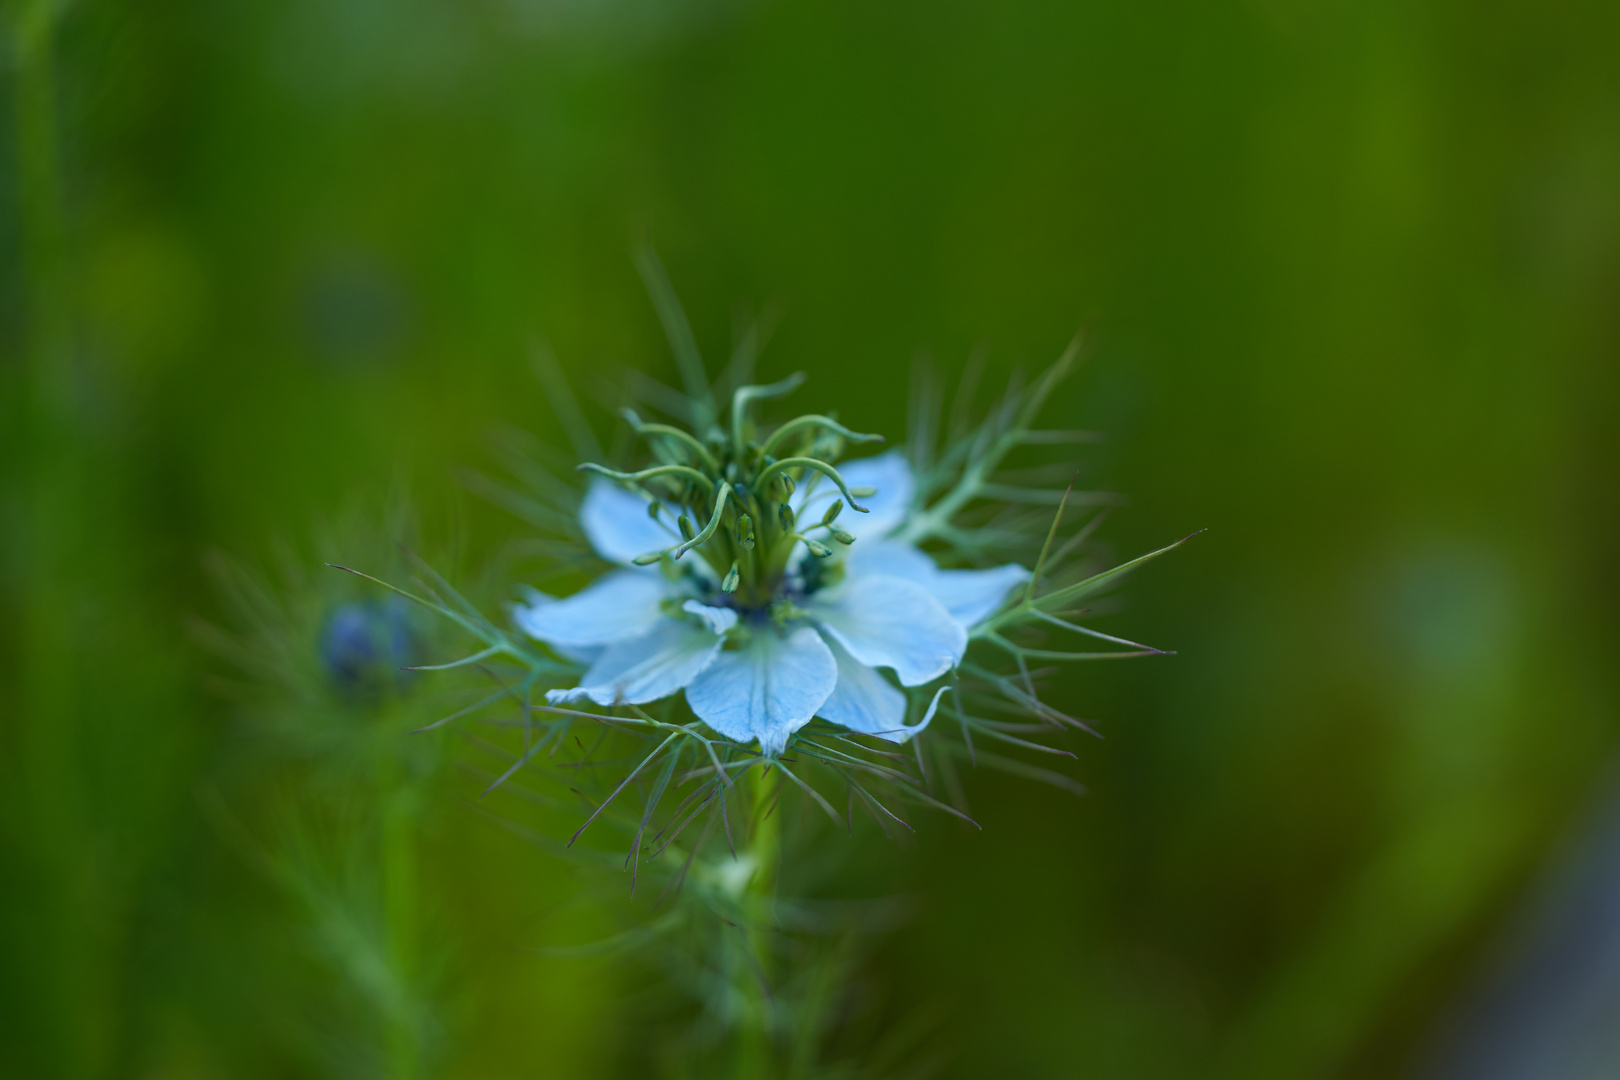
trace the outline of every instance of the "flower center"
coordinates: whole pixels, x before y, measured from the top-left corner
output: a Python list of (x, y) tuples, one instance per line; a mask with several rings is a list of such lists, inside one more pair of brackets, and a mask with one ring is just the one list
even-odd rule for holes
[(872, 489), (851, 489), (833, 465), (848, 443), (881, 441), (882, 437), (850, 431), (831, 417), (815, 414), (799, 415), (760, 439), (750, 412), (753, 401), (785, 395), (803, 382), (799, 374), (774, 385), (741, 387), (733, 396), (729, 434), (714, 424), (702, 437), (669, 424), (645, 423), (630, 409), (623, 413), (635, 431), (649, 442), (656, 463), (630, 473), (591, 463), (579, 467), (614, 479), (647, 500), (649, 515), (679, 532), (680, 542), (636, 557), (637, 565), (660, 564), (672, 578), (693, 572), (684, 558), (694, 552), (708, 570), (696, 572), (717, 582), (725, 604), (741, 612), (780, 620), (783, 608), (834, 582), (842, 573), (838, 560), (828, 562), (837, 545), (850, 545), (855, 538), (838, 524), (846, 504), (859, 514), (868, 511), (857, 499), (875, 494)]

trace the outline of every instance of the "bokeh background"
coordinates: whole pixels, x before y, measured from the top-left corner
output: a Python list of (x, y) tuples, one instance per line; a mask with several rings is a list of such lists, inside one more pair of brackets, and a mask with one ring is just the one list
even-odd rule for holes
[[(923, 1032), (912, 1055), (954, 1077), (1613, 1076), (1620, 957), (1613, 786), (1620, 614), (1620, 7), (1605, 3), (1192, 0), (858, 4), (836, 0), (231, 0), (227, 3), (9, 0), (0, 73), (0, 326), (5, 618), (0, 619), (0, 1072), (15, 1077), (647, 1076), (659, 1039), (633, 963), (544, 952), (593, 928), (581, 875), (467, 799), (466, 745), (406, 738), (418, 683), (321, 690), (319, 626), (361, 593), (319, 564), (332, 556), (391, 570), (391, 540), (410, 533), (447, 573), (491, 597), (529, 527), (480, 497), (468, 472), (499, 473), (491, 436), (511, 425), (562, 451), (568, 444), (531, 361), (549, 347), (606, 435), (602, 388), (627, 367), (672, 380), (672, 363), (630, 252), (656, 246), (714, 363), (751, 317), (776, 324), (761, 369), (812, 374), (800, 403), (900, 437), (914, 356), (930, 356), (948, 381), (981, 349), (991, 384), (1050, 361), (1083, 329), (1087, 361), (1050, 416), (1109, 436), (1079, 456), (1084, 483), (1128, 494), (1102, 535), (1126, 556), (1207, 527), (1209, 533), (1134, 578), (1108, 628), (1180, 655), (1076, 671), (1064, 692), (1107, 737), (1075, 746), (1085, 800), (992, 773), (969, 779), (982, 835), (933, 818), (909, 847), (858, 836), (836, 888), (846, 896), (909, 895), (913, 912), (861, 965), (869, 1015)], [(364, 1046), (379, 1013), (411, 1017), (426, 1049)], [(322, 741), (348, 723), (370, 740), (359, 764)]]

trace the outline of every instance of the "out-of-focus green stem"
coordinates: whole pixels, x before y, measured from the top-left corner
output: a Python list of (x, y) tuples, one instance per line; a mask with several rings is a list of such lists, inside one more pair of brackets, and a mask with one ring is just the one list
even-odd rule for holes
[(5, 817), (36, 900), (31, 909), (31, 947), (15, 985), (29, 985), (23, 1029), (32, 1027), (53, 1076), (88, 1077), (104, 1071), (115, 1035), (111, 977), (104, 960), (109, 936), (106, 883), (96, 879), (95, 836), (88, 819), (79, 750), (81, 710), (75, 666), (75, 617), (83, 603), (74, 568), (86, 546), (77, 524), (83, 521), (90, 464), (72, 396), (73, 306), (60, 159), (55, 53), (59, 4), (49, 0), (21, 0), (3, 6), (12, 96), (27, 301), (26, 357), (16, 407), (15, 450), (24, 521), (13, 559), (21, 636), (15, 751)]
[(759, 772), (754, 778), (753, 837), (749, 853), (754, 868), (744, 895), (747, 945), (751, 966), (743, 975), (747, 1010), (737, 1038), (736, 1080), (762, 1080), (776, 1075), (771, 1027), (774, 977), (771, 960), (771, 936), (775, 921), (774, 904), (781, 851), (780, 817), (775, 806), (782, 778), (772, 770)]
[(380, 756), (378, 794), (382, 801), (381, 852), (384, 918), (389, 961), (393, 974), (394, 1000), (385, 1003), (386, 1045), (390, 1080), (414, 1080), (419, 1075), (423, 1047), (415, 993), (418, 956), (418, 883), (415, 826), (420, 790), (399, 774), (397, 755), (385, 750)]

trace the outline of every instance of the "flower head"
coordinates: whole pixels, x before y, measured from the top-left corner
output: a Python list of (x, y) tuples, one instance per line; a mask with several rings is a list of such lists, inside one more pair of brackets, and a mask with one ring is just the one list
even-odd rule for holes
[(350, 602), (339, 607), (326, 618), (320, 635), (319, 654), (323, 667), (335, 686), (346, 694), (373, 694), (387, 683), (401, 684), (414, 650), (407, 614), (407, 605), (401, 597), (379, 602)]
[(894, 742), (904, 742), (930, 722), (934, 707), (909, 726), (907, 689), (939, 680), (961, 663), (973, 627), (995, 612), (1030, 572), (1014, 563), (986, 570), (945, 570), (899, 534), (912, 511), (915, 491), (910, 467), (897, 451), (836, 464), (846, 444), (878, 441), (820, 415), (800, 416), (760, 438), (751, 423), (749, 402), (791, 390), (797, 379), (767, 387), (743, 387), (734, 394), (730, 434), (714, 429), (705, 440), (671, 426), (646, 424), (630, 413), (631, 424), (653, 443), (659, 462), (633, 474), (584, 465), (596, 474), (580, 507), (580, 525), (596, 553), (619, 567), (565, 600), (534, 593), (515, 613), (522, 630), (588, 667), (577, 687), (547, 691), (549, 703), (646, 704), (684, 691), (691, 710), (716, 732), (774, 756), (783, 751), (791, 734), (815, 718)]

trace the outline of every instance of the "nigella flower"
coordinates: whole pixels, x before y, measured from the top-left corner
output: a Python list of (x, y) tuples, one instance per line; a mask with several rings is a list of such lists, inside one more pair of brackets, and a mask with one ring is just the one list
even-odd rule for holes
[[(565, 600), (534, 593), (514, 614), (522, 630), (587, 667), (578, 687), (547, 691), (551, 705), (587, 700), (601, 706), (646, 704), (683, 691), (694, 715), (727, 738), (778, 756), (793, 733), (816, 717), (861, 733), (901, 743), (928, 725), (939, 702), (939, 691), (917, 722), (907, 725), (908, 688), (926, 686), (961, 662), (972, 627), (994, 613), (1030, 572), (1015, 564), (984, 570), (943, 569), (903, 536), (914, 503), (911, 471), (897, 451), (833, 466), (829, 460), (846, 441), (876, 441), (814, 414), (787, 422), (760, 443), (747, 437), (746, 404), (751, 397), (774, 396), (797, 383), (738, 390), (731, 438), (716, 429), (705, 442), (668, 425), (631, 423), (658, 445), (665, 463), (630, 475), (585, 465), (597, 472), (580, 509), (580, 525), (598, 554), (619, 567)], [(687, 511), (707, 524), (697, 532)]]
[(359, 602), (345, 604), (333, 611), (325, 621), (320, 638), (319, 653), (323, 666), (335, 685), (346, 693), (360, 694), (374, 692), (387, 682), (403, 684), (405, 666), (411, 662), (413, 649), (405, 600), (397, 597), (383, 603)]

